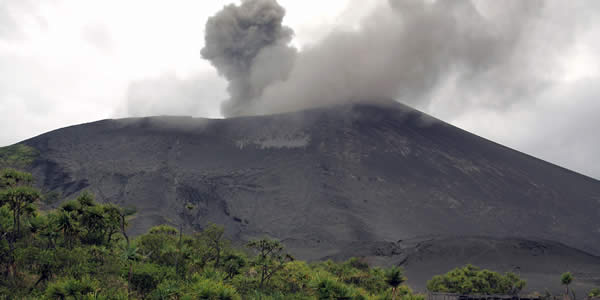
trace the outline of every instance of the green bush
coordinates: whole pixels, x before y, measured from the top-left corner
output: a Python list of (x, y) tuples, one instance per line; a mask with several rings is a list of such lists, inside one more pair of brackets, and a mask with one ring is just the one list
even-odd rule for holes
[(317, 280), (315, 289), (317, 298), (322, 300), (331, 299), (342, 299), (357, 300), (368, 299), (363, 295), (355, 288), (331, 278), (322, 278)]
[(294, 294), (287, 294), (280, 292), (275, 292), (270, 294), (262, 292), (256, 290), (250, 294), (245, 296), (244, 299), (253, 300), (311, 300), (315, 299), (314, 297), (309, 295), (300, 293)]
[(502, 294), (517, 295), (525, 286), (526, 282), (513, 273), (505, 273), (504, 275), (488, 270), (469, 265), (463, 267), (454, 269), (443, 275), (437, 275), (427, 282), (427, 289), (432, 292), (444, 292), (464, 294), (482, 294), (486, 295), (495, 294)]
[(195, 299), (218, 300), (237, 300), (241, 299), (235, 288), (220, 281), (212, 280), (214, 279), (203, 278), (196, 283), (191, 287), (189, 292), (184, 296), (190, 299)]
[(174, 272), (173, 268), (168, 267), (160, 266), (156, 264), (148, 263), (143, 263), (139, 264), (134, 265), (130, 283), (132, 288), (138, 292), (143, 296), (147, 295), (155, 289), (163, 280), (170, 279), (174, 277)]
[(391, 288), (379, 294), (378, 296), (374, 297), (374, 299), (379, 300), (394, 300), (392, 299), (401, 300), (424, 300), (426, 296), (418, 294), (414, 294), (411, 289), (407, 286), (406, 285), (402, 285), (397, 288), (396, 292), (396, 296), (394, 299), (393, 295), (393, 291)]
[(46, 297), (49, 299), (81, 299), (85, 296), (97, 294), (98, 290), (98, 282), (94, 279), (87, 277), (79, 279), (71, 278), (66, 278), (53, 282), (49, 284), (46, 290)]
[(385, 280), (385, 271), (379, 268), (370, 268), (363, 259), (352, 258), (341, 264), (330, 261), (317, 264), (316, 267), (320, 268), (334, 275), (346, 284), (353, 285), (364, 289), (372, 294), (378, 294), (386, 290), (388, 286)]
[(149, 233), (141, 236), (138, 243), (140, 253), (149, 253), (148, 258), (157, 264), (173, 266), (177, 264), (178, 251), (177, 249), (178, 243), (177, 230), (171, 226), (165, 225), (160, 225), (150, 229)]
[(239, 275), (245, 266), (246, 267), (248, 264), (248, 260), (246, 256), (240, 253), (233, 252), (224, 256), (223, 261), (223, 268), (227, 275), (227, 279), (231, 279), (237, 275)]
[(35, 159), (39, 154), (37, 150), (29, 146), (22, 144), (16, 144), (14, 145), (0, 148), (0, 167), (8, 167), (23, 168), (29, 166)]
[(294, 261), (286, 264), (282, 270), (275, 276), (273, 278), (271, 286), (278, 291), (286, 294), (307, 293), (311, 290), (309, 286), (314, 271), (303, 261)]
[(174, 280), (165, 280), (158, 285), (151, 294), (150, 297), (151, 299), (155, 300), (178, 299), (183, 296), (183, 287), (181, 283)]

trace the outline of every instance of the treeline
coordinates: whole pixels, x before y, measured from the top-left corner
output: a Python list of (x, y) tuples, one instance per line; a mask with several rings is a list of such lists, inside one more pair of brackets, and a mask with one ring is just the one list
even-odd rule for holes
[[(242, 249), (235, 249), (225, 237), (223, 228), (216, 225), (210, 225), (200, 232), (185, 234), (168, 225), (152, 227), (146, 234), (134, 238), (127, 236), (128, 221), (135, 216), (135, 210), (96, 202), (91, 194), (83, 193), (74, 199), (63, 202), (57, 210), (40, 211), (37, 204), (45, 197), (32, 186), (33, 179), (30, 174), (6, 168), (0, 174), (0, 299), (389, 299), (420, 300), (425, 297), (414, 293), (404, 283), (406, 279), (398, 266), (386, 269), (369, 267), (363, 260), (355, 258), (339, 263), (330, 261), (310, 263), (294, 259), (277, 240), (263, 239), (251, 241)], [(526, 283), (511, 273), (503, 275), (469, 266), (433, 278), (427, 285), (430, 291), (508, 294), (518, 294)]]
[(0, 170), (0, 296), (7, 299), (316, 299), (423, 299), (421, 295), (414, 295), (408, 287), (402, 284), (405, 280), (400, 268), (371, 268), (362, 260), (354, 259), (341, 263), (329, 261), (311, 264), (297, 260), (287, 253), (280, 242), (268, 239), (255, 240), (248, 243), (244, 249), (235, 249), (225, 237), (223, 227), (209, 225), (201, 232), (185, 234), (168, 225), (153, 227), (145, 234), (134, 239), (128, 236), (126, 231), (130, 218), (134, 217), (135, 210), (96, 202), (91, 194), (83, 193), (74, 199), (63, 202), (57, 210), (40, 211), (37, 204), (44, 196), (32, 186), (33, 179), (30, 174), (10, 169)]

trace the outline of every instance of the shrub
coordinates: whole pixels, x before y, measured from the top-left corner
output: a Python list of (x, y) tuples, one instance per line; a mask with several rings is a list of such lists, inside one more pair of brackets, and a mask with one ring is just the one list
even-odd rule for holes
[(356, 289), (343, 283), (331, 278), (322, 278), (317, 281), (315, 289), (316, 291), (316, 295), (318, 299), (342, 299), (357, 300), (368, 299), (363, 295)]
[(139, 292), (143, 296), (147, 295), (155, 289), (163, 280), (168, 279), (173, 277), (174, 272), (172, 268), (166, 267), (162, 267), (158, 265), (149, 263), (135, 265), (133, 270), (130, 283), (133, 289)]
[(396, 292), (396, 296), (394, 299), (394, 295), (392, 287), (386, 290), (386, 291), (380, 294), (373, 299), (380, 300), (391, 300), (395, 299), (400, 300), (425, 300), (425, 296), (420, 294), (413, 294), (413, 292), (407, 285), (402, 285), (397, 288)]
[(314, 297), (306, 294), (296, 293), (298, 294), (286, 294), (281, 292), (277, 292), (269, 294), (255, 290), (252, 294), (245, 296), (244, 299), (253, 300), (314, 300)]
[(517, 295), (524, 287), (526, 282), (513, 273), (507, 273), (504, 275), (491, 271), (483, 269), (483, 270), (471, 265), (467, 265), (463, 267), (454, 269), (443, 275), (437, 275), (427, 282), (427, 289), (432, 292), (444, 292), (464, 294), (504, 294)]
[(143, 253), (149, 253), (149, 259), (153, 262), (164, 265), (173, 265), (177, 264), (177, 259), (178, 255), (177, 248), (177, 230), (171, 226), (165, 225), (160, 225), (150, 229), (148, 234), (143, 235), (139, 239), (139, 250)]
[(241, 270), (249, 263), (245, 255), (240, 254), (236, 253), (229, 253), (224, 257), (223, 262), (223, 268), (227, 274), (227, 279), (231, 279), (235, 276), (240, 274)]
[(35, 159), (39, 154), (37, 150), (33, 148), (26, 145), (20, 144), (0, 148), (0, 167), (14, 167), (21, 168), (29, 166)]
[(179, 282), (172, 280), (165, 280), (157, 286), (150, 296), (151, 299), (159, 300), (168, 299), (179, 299), (183, 294), (183, 288)]
[(185, 296), (191, 299), (221, 300), (237, 300), (241, 299), (235, 288), (220, 281), (216, 281), (211, 279), (203, 278), (193, 285), (190, 290)]
[(88, 277), (85, 277), (80, 279), (66, 278), (50, 283), (46, 289), (46, 297), (49, 299), (80, 299), (84, 296), (96, 293), (98, 288), (98, 282)]
[(271, 285), (275, 289), (285, 294), (306, 293), (309, 291), (309, 285), (313, 272), (305, 262), (301, 261), (293, 261), (285, 264), (281, 272), (274, 276)]

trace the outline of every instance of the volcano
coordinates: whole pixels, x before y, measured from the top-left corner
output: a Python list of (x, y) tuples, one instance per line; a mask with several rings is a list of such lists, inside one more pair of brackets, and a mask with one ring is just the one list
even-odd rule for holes
[(59, 129), (22, 142), (39, 153), (28, 167), (44, 191), (71, 198), (84, 190), (94, 193), (99, 201), (138, 208), (129, 230), (137, 235), (158, 224), (184, 225), (184, 230), (199, 230), (210, 222), (223, 225), (229, 237), (238, 242), (264, 236), (280, 239), (297, 258), (312, 260), (331, 259), (340, 260), (359, 255), (374, 264), (397, 264), (405, 267), (410, 284), (420, 291), (429, 277), (469, 262), (500, 271), (514, 271), (529, 279), (529, 290), (560, 287), (558, 279), (561, 272), (572, 271), (582, 289), (600, 283), (600, 197), (600, 182), (479, 137), (396, 102), (383, 101), (374, 105), (358, 102), (277, 115), (214, 119), (183, 117), (155, 117), (106, 120)]

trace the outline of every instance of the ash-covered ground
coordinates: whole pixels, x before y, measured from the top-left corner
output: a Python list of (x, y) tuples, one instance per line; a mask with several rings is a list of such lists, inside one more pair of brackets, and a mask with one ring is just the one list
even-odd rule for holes
[(31, 168), (41, 188), (69, 198), (86, 189), (95, 193), (99, 201), (137, 207), (138, 212), (129, 230), (137, 235), (158, 224), (185, 224), (185, 231), (198, 230), (210, 222), (224, 225), (229, 236), (238, 242), (265, 236), (281, 239), (298, 258), (311, 260), (363, 256), (375, 264), (400, 264), (406, 268), (410, 285), (422, 291), (427, 279), (456, 266), (471, 263), (501, 271), (515, 271), (529, 280), (529, 290), (560, 290), (559, 274), (571, 270), (576, 276), (576, 288), (582, 292), (600, 281), (600, 236), (600, 182), (478, 137), (397, 103), (347, 104), (286, 114), (217, 120), (183, 117), (160, 117), (107, 120), (60, 129), (22, 142), (40, 151)]

